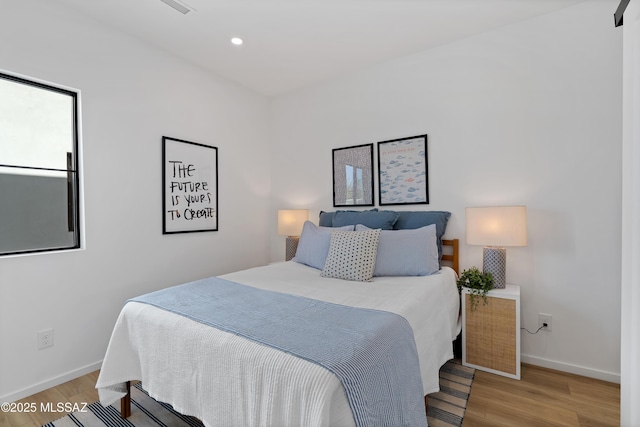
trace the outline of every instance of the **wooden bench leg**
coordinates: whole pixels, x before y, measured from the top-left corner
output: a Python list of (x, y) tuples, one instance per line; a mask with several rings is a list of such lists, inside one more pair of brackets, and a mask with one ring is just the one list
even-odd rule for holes
[(126, 387), (126, 392), (127, 394), (125, 396), (121, 398), (121, 418), (125, 419), (129, 417), (131, 414), (131, 382), (127, 380)]

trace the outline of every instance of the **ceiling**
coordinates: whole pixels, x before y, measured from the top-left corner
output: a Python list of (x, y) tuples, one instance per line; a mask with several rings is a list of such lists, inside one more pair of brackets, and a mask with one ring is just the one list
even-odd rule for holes
[[(277, 95), (381, 62), (408, 55), (469, 36), (576, 4), (584, 0), (179, 0), (193, 10), (184, 15), (159, 0), (55, 0), (217, 74), (267, 96)], [(234, 46), (229, 40), (235, 36), (244, 38), (244, 45)]]

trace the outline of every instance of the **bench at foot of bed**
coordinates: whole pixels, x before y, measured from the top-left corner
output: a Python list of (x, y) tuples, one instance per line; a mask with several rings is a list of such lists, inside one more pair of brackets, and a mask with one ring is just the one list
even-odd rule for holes
[[(131, 383), (129, 380), (126, 384), (126, 395), (121, 398), (121, 418), (126, 419), (131, 415)], [(428, 396), (424, 396), (425, 410), (427, 409), (428, 405)]]
[(125, 396), (121, 398), (121, 417), (124, 419), (128, 418), (131, 414), (131, 382), (127, 380), (126, 387), (126, 394)]

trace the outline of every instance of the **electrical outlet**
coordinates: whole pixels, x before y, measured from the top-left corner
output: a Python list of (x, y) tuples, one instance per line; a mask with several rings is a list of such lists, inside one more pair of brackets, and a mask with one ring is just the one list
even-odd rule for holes
[(40, 330), (37, 335), (38, 339), (38, 349), (42, 349), (54, 346), (54, 330), (52, 329)]
[[(538, 322), (538, 328), (543, 328), (540, 330), (547, 331), (552, 331), (552, 315), (543, 313), (539, 313)], [(544, 327), (545, 322), (546, 323), (546, 327)]]

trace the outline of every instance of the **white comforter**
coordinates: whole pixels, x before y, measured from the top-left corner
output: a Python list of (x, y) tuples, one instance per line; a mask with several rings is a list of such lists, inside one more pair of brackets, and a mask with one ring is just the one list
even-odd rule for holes
[[(336, 376), (316, 364), (146, 304), (128, 303), (123, 309), (115, 326), (96, 386), (103, 405), (112, 404), (124, 395), (124, 382), (138, 379), (153, 398), (171, 404), (179, 412), (198, 417), (208, 426), (353, 426), (354, 422), (343, 388)], [(425, 277), (376, 277), (373, 282), (362, 283), (320, 277), (320, 271), (294, 262), (285, 262), (224, 275), (225, 279), (259, 288), (288, 293), (350, 306), (379, 309), (403, 315), (412, 326), (420, 359), (420, 366), (425, 395), (439, 390), (438, 372), (441, 365), (453, 357), (452, 342), (458, 334), (459, 300), (454, 271), (444, 266), (439, 274)]]

